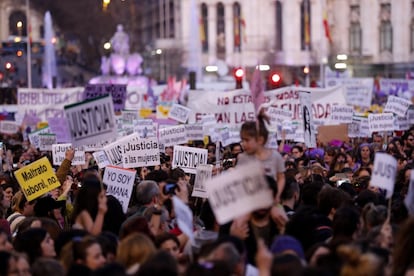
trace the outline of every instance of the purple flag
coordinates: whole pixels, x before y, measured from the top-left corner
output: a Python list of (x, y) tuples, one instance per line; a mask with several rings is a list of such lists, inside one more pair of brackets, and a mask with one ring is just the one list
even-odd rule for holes
[(256, 68), (253, 74), (250, 86), (251, 90), (252, 97), (252, 101), (254, 105), (256, 114), (258, 114), (260, 105), (264, 103), (265, 100), (264, 95), (264, 90), (263, 83), (260, 70)]

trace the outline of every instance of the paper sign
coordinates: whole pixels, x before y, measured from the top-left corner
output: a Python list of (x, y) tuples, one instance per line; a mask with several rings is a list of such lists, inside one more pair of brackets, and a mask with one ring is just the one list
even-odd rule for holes
[[(52, 153), (53, 165), (58, 166), (60, 166), (63, 161), (65, 158), (65, 154), (68, 149), (72, 148), (72, 144), (68, 143), (66, 144), (56, 144), (52, 145)], [(85, 158), (85, 152), (80, 146), (79, 148), (75, 148), (75, 155), (73, 159), (71, 164), (74, 165), (85, 165), (86, 161)]]
[(278, 127), (282, 125), (284, 121), (291, 121), (293, 116), (293, 112), (289, 110), (285, 110), (280, 108), (270, 107), (269, 107), (266, 112), (270, 119), (270, 126), (267, 128), (272, 131), (276, 131)]
[(126, 141), (121, 144), (122, 149), (123, 167), (126, 168), (131, 168), (151, 166), (160, 165), (160, 154), (158, 142), (158, 139), (154, 137), (155, 138), (140, 139), (137, 141)]
[(141, 119), (137, 120), (134, 126), (134, 132), (137, 132), (140, 138), (142, 138), (155, 137), (157, 133), (157, 124), (155, 123), (150, 119)]
[(187, 136), (184, 125), (177, 125), (179, 126), (164, 127), (166, 128), (159, 129), (159, 139), (166, 147), (175, 145), (187, 143), (188, 141)]
[(40, 141), (39, 150), (42, 151), (52, 151), (52, 145), (57, 143), (57, 139), (55, 134), (49, 133), (42, 133), (44, 134), (39, 134), (39, 143)]
[(190, 196), (204, 198), (208, 198), (207, 190), (206, 190), (205, 186), (205, 182), (211, 179), (212, 175), (213, 165), (208, 164), (206, 165), (199, 165), (197, 166), (195, 180), (192, 195)]
[(14, 121), (0, 121), (0, 132), (4, 134), (13, 134), (18, 133), (19, 129), (20, 126)]
[(377, 152), (375, 155), (373, 172), (371, 178), (370, 185), (376, 187), (383, 189), (387, 191), (386, 197), (389, 198), (391, 197), (394, 190), (394, 186), (397, 166), (397, 161), (394, 157), (390, 155), (385, 153), (381, 153)]
[(68, 122), (67, 122), (66, 118), (62, 117), (54, 117), (52, 118), (48, 118), (47, 121), (52, 133), (56, 134), (56, 138), (58, 143), (70, 143), (71, 141), (71, 136), (69, 130)]
[(414, 215), (414, 174), (412, 170), (411, 171), (410, 176), (410, 180), (407, 194), (404, 200), (405, 205), (410, 215)]
[(121, 115), (122, 113), (122, 119), (124, 123), (128, 123), (132, 124), (139, 119), (139, 116), (138, 111), (134, 110), (122, 110)]
[(396, 126), (395, 125), (395, 130), (408, 130), (410, 128), (410, 124), (407, 117), (403, 116), (405, 117), (399, 117), (395, 120)]
[(27, 200), (29, 201), (33, 200), (50, 191), (60, 186), (60, 183), (53, 170), (47, 157), (44, 157), (14, 172), (16, 178)]
[(123, 208), (124, 213), (128, 212), (127, 211), (135, 180), (136, 170), (126, 169), (121, 168), (112, 166), (107, 166), (103, 178), (103, 183), (107, 185), (107, 189), (106, 191), (107, 195), (113, 195), (121, 204)]
[(191, 242), (195, 241), (194, 240), (193, 223), (193, 215), (191, 209), (185, 204), (176, 196), (173, 196), (172, 201), (173, 201), (174, 211), (177, 219), (177, 223), (179, 228), (184, 234), (188, 236)]
[(208, 153), (207, 149), (203, 149), (191, 147), (179, 146), (174, 146), (172, 165), (173, 169), (178, 167), (182, 169), (187, 173), (195, 174), (198, 166), (202, 164), (207, 164)]
[(405, 116), (408, 109), (412, 102), (408, 100), (403, 98), (390, 95), (388, 98), (387, 102), (384, 109), (383, 113), (391, 112), (401, 117)]
[(131, 142), (138, 141), (139, 139), (137, 132), (132, 134), (124, 137), (110, 144), (105, 146), (103, 149), (111, 165), (116, 166), (122, 167), (123, 157), (122, 155), (123, 151), (122, 145), (126, 142)]
[(208, 199), (217, 221), (220, 224), (224, 224), (238, 217), (259, 209), (271, 207), (273, 200), (272, 192), (269, 187), (264, 176), (263, 169), (259, 162), (253, 162), (237, 166), (235, 169), (225, 172), (218, 176), (213, 178), (205, 183), (208, 193)]
[(414, 124), (414, 109), (409, 109), (407, 112), (407, 118), (410, 124)]
[(311, 148), (315, 148), (316, 146), (316, 138), (313, 125), (312, 106), (311, 97), (311, 93), (306, 91), (299, 91), (299, 96), (301, 105), (302, 113), (303, 126), (304, 136), (304, 141), (307, 147)]
[(39, 148), (40, 146), (40, 139), (39, 135), (45, 133), (50, 133), (50, 128), (48, 127), (41, 129), (30, 133), (28, 136), (30, 142), (35, 148)]
[(372, 134), (372, 132), (391, 131), (394, 131), (395, 127), (394, 116), (392, 113), (382, 113), (380, 114), (369, 114), (368, 116), (369, 130)]
[(117, 135), (116, 128), (115, 117), (112, 100), (111, 96), (103, 96), (103, 97), (85, 101), (77, 104), (69, 105), (64, 107), (65, 112), (69, 125), (73, 145), (78, 146), (95, 143), (97, 141), (102, 141), (109, 140)]
[(192, 110), (184, 106), (177, 104), (173, 104), (173, 105), (170, 110), (169, 113), (168, 117), (182, 123), (186, 123), (186, 121), (187, 121), (191, 111)]
[(353, 108), (352, 106), (342, 105), (334, 105), (332, 107), (331, 122), (338, 124), (348, 124), (352, 123), (353, 117)]
[(105, 168), (105, 167), (110, 165), (110, 163), (104, 151), (96, 151), (92, 153), (93, 157), (97, 164), (100, 169)]
[(192, 124), (188, 125), (185, 125), (186, 134), (187, 136), (187, 140), (193, 140), (191, 141), (198, 140), (203, 140), (204, 137), (203, 128), (202, 124)]

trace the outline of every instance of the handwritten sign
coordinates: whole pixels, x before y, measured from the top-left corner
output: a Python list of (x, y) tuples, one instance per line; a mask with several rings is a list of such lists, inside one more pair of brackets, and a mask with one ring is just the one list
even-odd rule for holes
[(103, 96), (103, 97), (85, 101), (77, 104), (69, 105), (64, 107), (65, 113), (67, 118), (72, 139), (72, 144), (79, 146), (88, 144), (92, 144), (97, 141), (109, 140), (117, 134), (116, 130), (115, 117), (112, 100), (111, 96)]
[(187, 173), (195, 174), (198, 165), (207, 164), (208, 153), (207, 149), (203, 149), (191, 147), (179, 146), (174, 146), (172, 165), (173, 169), (178, 167), (182, 169)]
[(216, 219), (219, 224), (224, 224), (238, 217), (259, 209), (270, 207), (273, 202), (272, 192), (269, 187), (264, 177), (262, 165), (258, 162), (254, 162), (237, 166), (234, 170), (227, 171), (218, 176), (213, 178), (205, 183), (208, 193), (208, 199), (215, 215)]
[(384, 153), (380, 153), (376, 152), (374, 160), (374, 167), (370, 183), (371, 186), (376, 187), (383, 189), (387, 191), (386, 197), (389, 198), (391, 197), (394, 190), (394, 186), (397, 167), (397, 160), (392, 156), (388, 154)]
[(27, 200), (29, 201), (33, 200), (54, 189), (59, 187), (60, 183), (53, 170), (47, 157), (44, 157), (30, 164), (25, 166), (14, 173), (17, 180)]
[(107, 186), (107, 195), (113, 195), (121, 203), (124, 213), (128, 212), (127, 211), (135, 180), (136, 170), (126, 169), (116, 167), (112, 166), (107, 166), (103, 177), (103, 181)]

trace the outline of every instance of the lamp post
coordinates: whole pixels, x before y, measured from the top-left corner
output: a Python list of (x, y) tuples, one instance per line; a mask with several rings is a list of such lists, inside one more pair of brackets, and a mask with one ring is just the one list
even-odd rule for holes
[(31, 63), (31, 44), (30, 17), (30, 5), (29, 0), (26, 0), (26, 31), (27, 39), (26, 43), (27, 49), (26, 47), (27, 57), (27, 86), (28, 88), (32, 88), (32, 82)]

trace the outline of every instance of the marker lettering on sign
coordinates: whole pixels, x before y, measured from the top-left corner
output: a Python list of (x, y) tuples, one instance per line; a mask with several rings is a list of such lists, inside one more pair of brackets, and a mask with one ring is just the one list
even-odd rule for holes
[(379, 161), (377, 169), (374, 172), (375, 175), (379, 175), (382, 177), (384, 177), (394, 180), (395, 176), (396, 167), (391, 164), (387, 164), (380, 161)]

